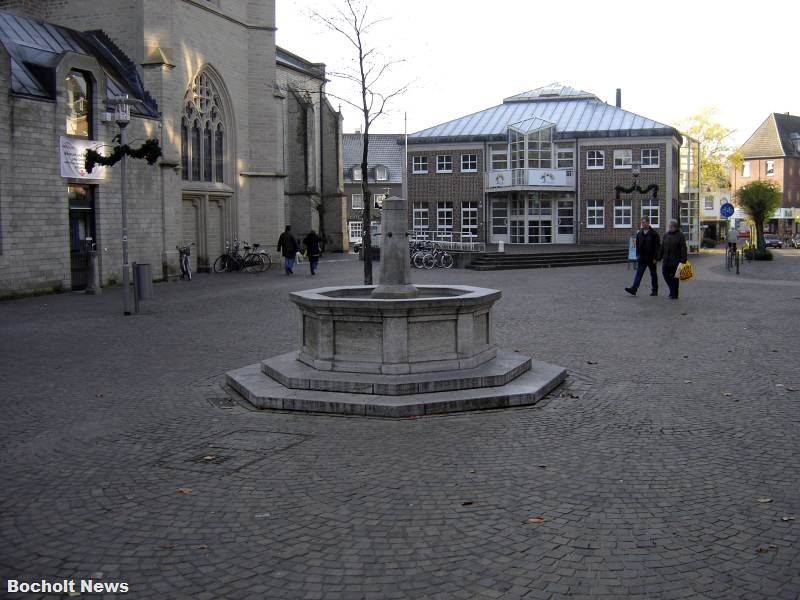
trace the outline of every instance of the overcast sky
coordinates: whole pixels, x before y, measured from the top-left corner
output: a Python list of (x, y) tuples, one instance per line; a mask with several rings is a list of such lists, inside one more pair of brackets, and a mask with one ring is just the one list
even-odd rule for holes
[[(372, 132), (403, 132), (403, 114), (407, 113), (409, 133), (499, 104), (504, 97), (556, 82), (591, 92), (613, 105), (616, 87), (621, 87), (623, 108), (670, 125), (707, 107), (717, 108), (719, 121), (736, 130), (732, 141), (742, 143), (771, 112), (800, 113), (800, 0), (771, 0), (767, 2), (708, 0), (633, 1), (629, 0), (555, 0), (551, 2), (512, 0), (374, 0), (368, 4), (372, 15), (388, 18), (374, 29), (370, 41), (388, 60), (402, 59), (378, 87), (386, 92), (410, 82), (409, 91), (391, 103), (391, 112), (377, 120)], [(343, 71), (353, 66), (354, 52), (340, 35), (313, 21), (310, 11), (332, 16), (345, 2), (330, 0), (276, 0), (277, 44), (309, 60), (326, 64), (329, 71)], [(343, 81), (333, 78), (327, 90), (357, 103), (359, 97)], [(342, 101), (345, 132), (351, 132), (360, 126), (359, 115)]]

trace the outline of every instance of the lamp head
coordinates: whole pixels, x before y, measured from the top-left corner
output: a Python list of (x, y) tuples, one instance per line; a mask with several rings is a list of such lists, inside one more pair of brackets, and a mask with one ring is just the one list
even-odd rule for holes
[(115, 97), (112, 102), (115, 108), (114, 117), (117, 124), (124, 127), (126, 125), (130, 122), (130, 111), (131, 107), (128, 95)]

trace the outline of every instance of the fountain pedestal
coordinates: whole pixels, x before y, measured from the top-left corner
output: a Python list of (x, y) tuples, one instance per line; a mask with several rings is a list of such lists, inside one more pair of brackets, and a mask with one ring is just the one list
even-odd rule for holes
[(498, 351), (494, 341), (493, 304), (502, 296), (499, 290), (459, 285), (437, 285), (415, 286), (411, 284), (407, 234), (407, 203), (402, 198), (385, 199), (382, 217), (382, 251), (379, 286), (340, 286), (293, 292), (290, 297), (302, 314), (302, 343), (299, 350), (227, 373), (227, 382), (257, 408), (266, 408), (395, 417), (534, 404), (567, 376), (564, 368), (514, 353)]

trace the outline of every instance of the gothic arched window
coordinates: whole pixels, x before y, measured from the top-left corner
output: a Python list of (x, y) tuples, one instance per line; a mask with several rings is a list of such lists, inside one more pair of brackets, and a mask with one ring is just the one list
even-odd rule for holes
[[(181, 162), (184, 180), (224, 183), (225, 178), (225, 153), (226, 149), (223, 107), (219, 91), (207, 73), (202, 72), (195, 77), (185, 97), (181, 129)], [(185, 129), (191, 122), (191, 137)]]

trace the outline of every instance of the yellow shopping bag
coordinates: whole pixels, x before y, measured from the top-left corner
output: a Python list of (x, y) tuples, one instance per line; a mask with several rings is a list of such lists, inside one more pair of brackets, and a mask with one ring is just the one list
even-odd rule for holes
[(693, 278), (693, 270), (692, 263), (688, 260), (684, 263), (680, 263), (677, 270), (676, 275), (681, 281), (687, 281)]

